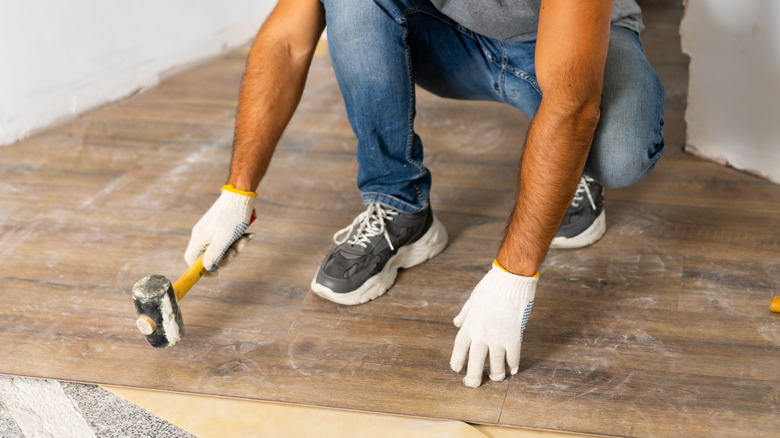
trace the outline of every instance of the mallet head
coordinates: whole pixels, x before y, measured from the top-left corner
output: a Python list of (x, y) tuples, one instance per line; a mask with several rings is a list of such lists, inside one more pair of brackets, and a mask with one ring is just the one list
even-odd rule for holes
[(164, 348), (172, 346), (181, 340), (184, 335), (184, 328), (182, 316), (172, 284), (166, 277), (159, 275), (154, 275), (143, 278), (132, 287), (132, 294), (136, 311), (138, 316), (137, 325), (139, 329), (146, 337), (147, 343), (156, 348)]

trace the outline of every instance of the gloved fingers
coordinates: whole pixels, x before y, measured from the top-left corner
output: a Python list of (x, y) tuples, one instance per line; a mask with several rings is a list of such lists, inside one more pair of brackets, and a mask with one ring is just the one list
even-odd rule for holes
[(487, 354), (488, 354), (488, 347), (486, 344), (479, 342), (472, 342), (470, 347), (467, 371), (464, 381), (465, 385), (474, 388), (479, 387), (481, 383), (484, 366)]
[(224, 268), (229, 265), (232, 260), (237, 254), (237, 252), (235, 248), (235, 244), (229, 247), (220, 260), (216, 269), (220, 269)]
[(185, 261), (188, 265), (192, 265), (198, 259), (200, 255), (206, 248), (209, 244), (209, 239), (201, 237), (192, 236), (185, 252)]
[(208, 247), (206, 248), (203, 260), (203, 266), (209, 271), (213, 271), (218, 268), (221, 260), (228, 251), (235, 240), (231, 230), (220, 229), (214, 234)]
[(218, 265), (218, 269), (221, 269), (225, 267), (245, 248), (249, 241), (255, 237), (255, 233), (245, 233), (228, 248)]
[(502, 381), (506, 377), (505, 366), (505, 362), (506, 353), (504, 349), (499, 347), (489, 348), (490, 368), (489, 377), (491, 381)]
[(237, 254), (241, 252), (252, 239), (256, 236), (255, 233), (244, 233), (232, 246), (235, 250)]
[(460, 372), (462, 369), (467, 357), (471, 340), (464, 330), (460, 330), (456, 337), (450, 362), (451, 369), (456, 372)]
[(470, 309), (472, 304), (472, 300), (473, 299), (469, 298), (462, 308), (458, 315), (454, 318), (453, 322), (456, 327), (460, 328), (468, 315)]
[(511, 346), (507, 349), (506, 354), (506, 361), (509, 367), (511, 375), (515, 375), (518, 371), (521, 354), (521, 345), (522, 337), (521, 341), (516, 343), (516, 345)]

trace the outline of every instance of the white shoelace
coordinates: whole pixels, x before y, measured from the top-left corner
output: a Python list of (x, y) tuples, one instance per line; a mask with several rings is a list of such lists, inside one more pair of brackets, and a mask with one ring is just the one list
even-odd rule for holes
[(371, 238), (383, 234), (391, 250), (395, 250), (392, 244), (386, 228), (386, 221), (392, 221), (394, 216), (398, 215), (397, 211), (386, 209), (377, 203), (373, 203), (368, 206), (367, 210), (357, 216), (351, 224), (335, 233), (333, 237), (334, 242), (338, 245), (348, 241), (349, 244), (358, 245), (365, 248), (370, 241)]
[(595, 204), (594, 200), (587, 184), (595, 181), (589, 177), (582, 177), (576, 190), (574, 198), (571, 205), (575, 207), (578, 207), (584, 198), (587, 197), (593, 209), (596, 210), (597, 208)]

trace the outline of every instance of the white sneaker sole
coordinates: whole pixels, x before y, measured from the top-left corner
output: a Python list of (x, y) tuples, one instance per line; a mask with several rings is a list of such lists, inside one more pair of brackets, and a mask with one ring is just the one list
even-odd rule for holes
[(433, 221), (429, 229), (422, 237), (412, 244), (401, 247), (395, 255), (390, 258), (382, 270), (370, 278), (357, 289), (351, 292), (343, 293), (336, 293), (329, 288), (316, 282), (316, 274), (311, 283), (311, 290), (318, 295), (330, 301), (344, 305), (356, 305), (365, 303), (381, 296), (394, 284), (399, 269), (412, 267), (420, 264), (437, 255), (445, 249), (448, 239), (446, 230), (439, 220), (434, 216)]
[(559, 249), (564, 248), (572, 249), (585, 247), (591, 245), (600, 239), (604, 235), (606, 228), (605, 212), (603, 209), (602, 211), (595, 221), (584, 231), (578, 235), (571, 238), (561, 237), (555, 237), (552, 241), (550, 247)]

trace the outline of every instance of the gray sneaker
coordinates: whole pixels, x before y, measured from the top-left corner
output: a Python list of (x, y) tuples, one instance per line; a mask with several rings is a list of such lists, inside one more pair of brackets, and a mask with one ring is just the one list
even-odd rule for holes
[(393, 284), (399, 268), (408, 268), (418, 265), (440, 253), (446, 246), (448, 238), (445, 228), (435, 217), (430, 208), (418, 213), (405, 214), (373, 202), (351, 224), (334, 235), (334, 241), (338, 246), (325, 257), (311, 283), (312, 291), (324, 298), (337, 303), (347, 305), (361, 304), (382, 296)]
[(551, 244), (551, 248), (579, 248), (591, 245), (600, 239), (606, 231), (606, 223), (603, 205), (603, 187), (590, 177), (582, 177), (568, 211), (556, 235)]

